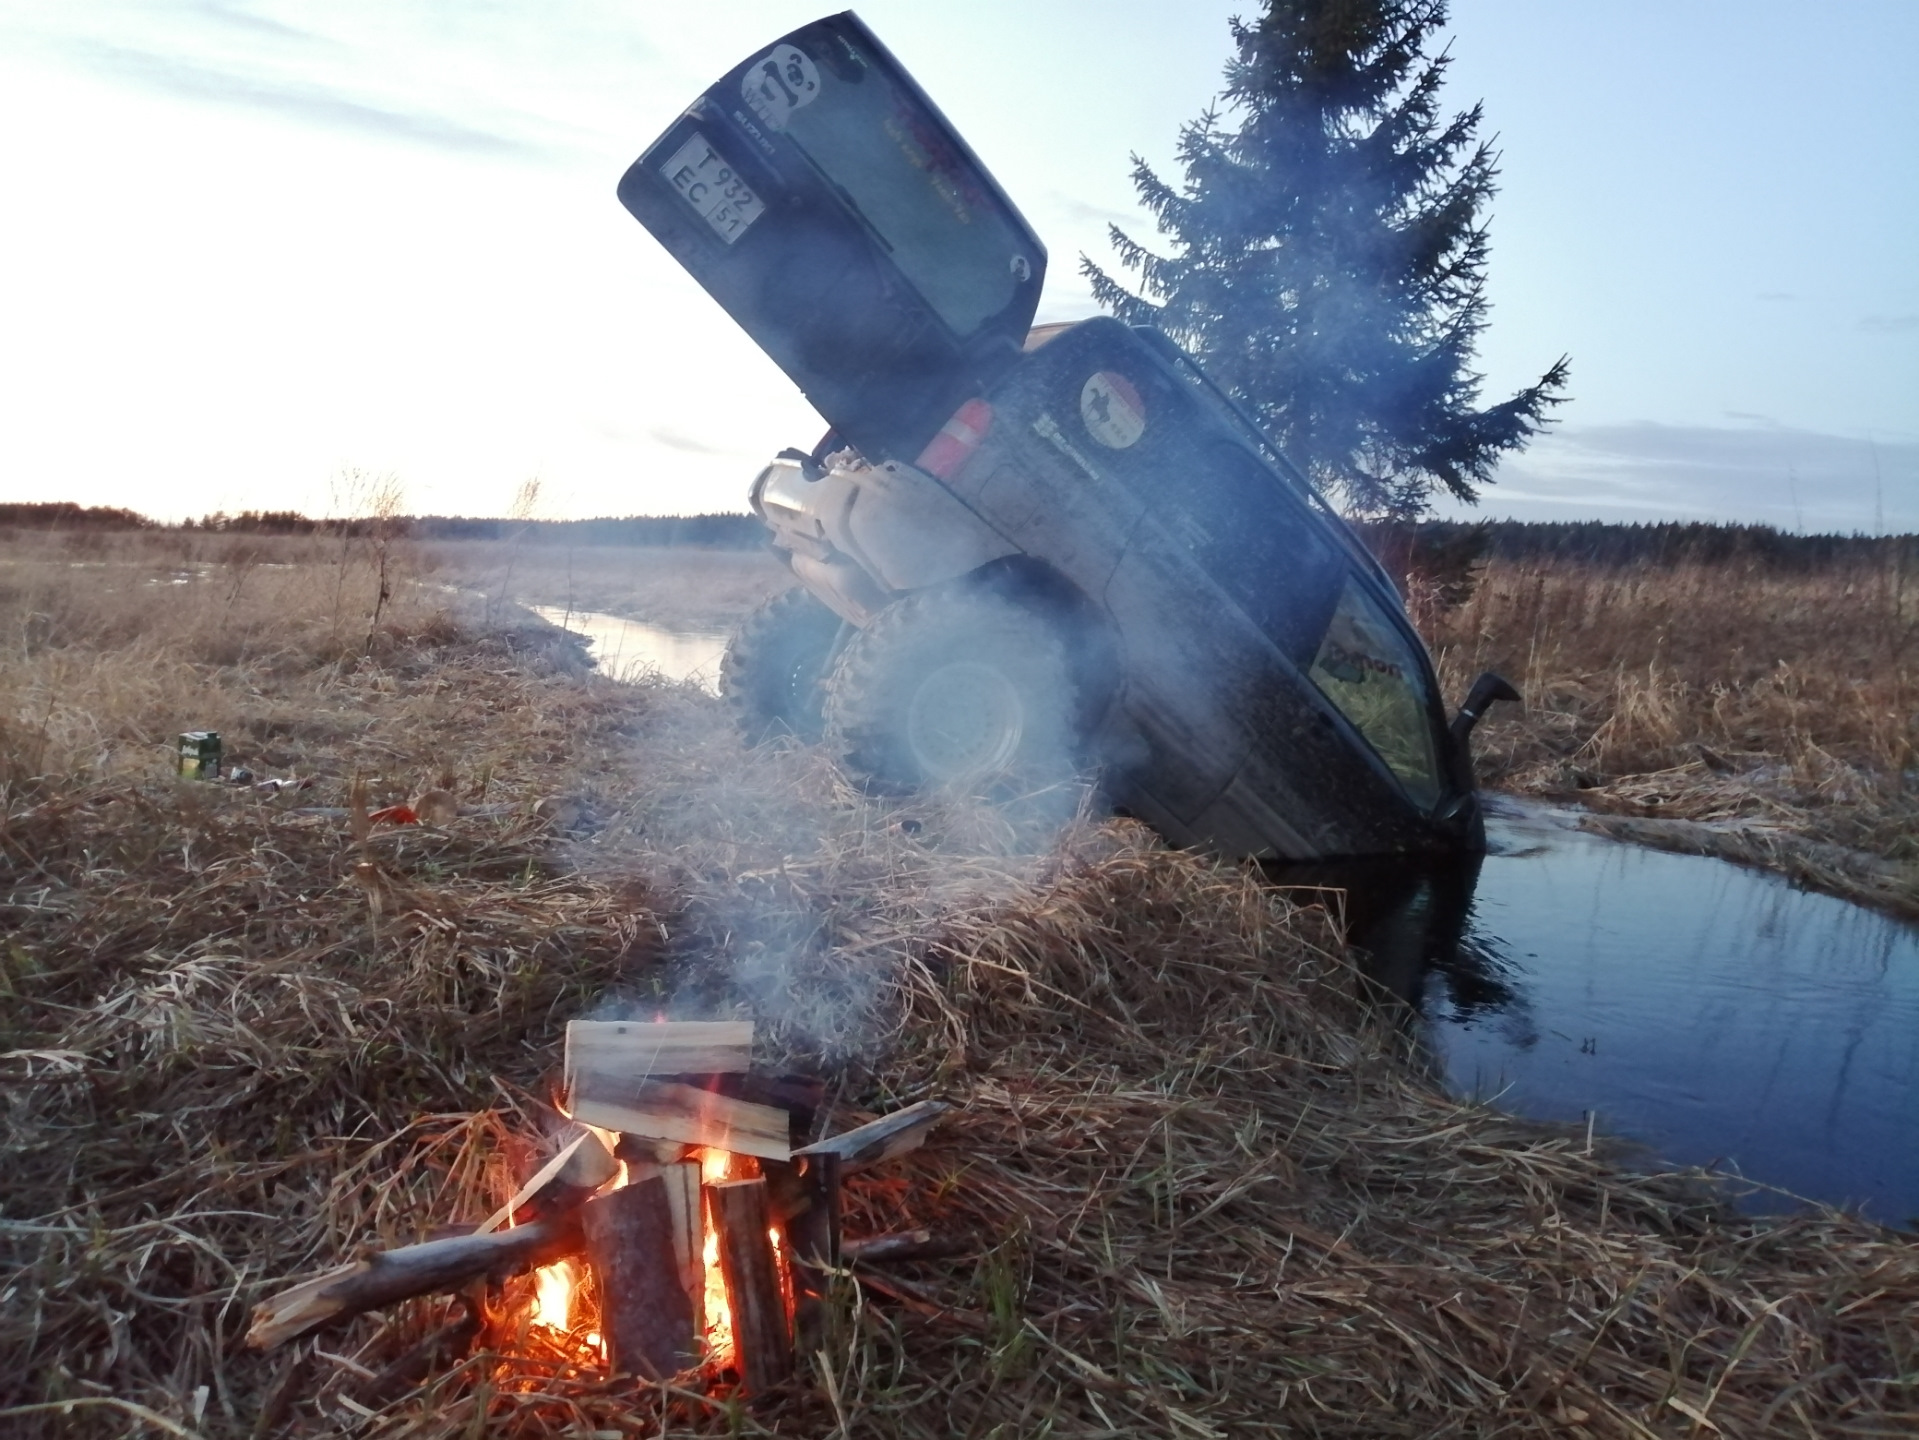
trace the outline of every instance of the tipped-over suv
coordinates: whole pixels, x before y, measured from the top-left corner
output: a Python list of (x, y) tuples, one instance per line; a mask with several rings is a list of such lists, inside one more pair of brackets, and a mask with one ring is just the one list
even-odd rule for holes
[(707, 91), (625, 173), (620, 200), (804, 391), (832, 428), (812, 452), (788, 451), (753, 481), (749, 500), (799, 584), (748, 620), (725, 659), (723, 687), (749, 729), (825, 738), (869, 782), (897, 787), (1018, 780), (1096, 766), (1112, 799), (1176, 842), (1280, 860), (1477, 846), (1481, 835), (1465, 739), (1481, 708), (1511, 688), (1486, 676), (1449, 726), (1428, 657), (1388, 577), (1308, 481), (1170, 339), (1105, 318), (1031, 328), (1047, 263), (1039, 238), (917, 84), (859, 19), (848, 12), (813, 23), (757, 52)]

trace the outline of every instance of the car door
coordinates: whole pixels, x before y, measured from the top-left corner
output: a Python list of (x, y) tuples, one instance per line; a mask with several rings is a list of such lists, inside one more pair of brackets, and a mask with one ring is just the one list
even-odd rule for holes
[(871, 458), (912, 459), (953, 411), (1017, 361), (1040, 294), (1047, 256), (1035, 233), (939, 111), (873, 34), (850, 12), (810, 24), (757, 51), (704, 93), (624, 174), (618, 196), (631, 212), (789, 375), (832, 426)]

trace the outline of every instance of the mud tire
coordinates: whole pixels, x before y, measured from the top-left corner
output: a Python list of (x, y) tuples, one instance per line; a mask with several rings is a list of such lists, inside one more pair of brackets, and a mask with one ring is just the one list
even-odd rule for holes
[(795, 588), (774, 596), (751, 612), (736, 631), (723, 656), (720, 673), (720, 690), (748, 742), (754, 745), (777, 734), (791, 734), (812, 743), (822, 735), (822, 673), (841, 629), (841, 618), (806, 590)]
[(1077, 761), (1075, 688), (1063, 638), (1049, 620), (1009, 599), (974, 591), (945, 589), (908, 595), (893, 603), (848, 642), (826, 683), (825, 730), (827, 742), (852, 772), (877, 789), (894, 793), (957, 786), (978, 791), (1049, 785), (1072, 775)]

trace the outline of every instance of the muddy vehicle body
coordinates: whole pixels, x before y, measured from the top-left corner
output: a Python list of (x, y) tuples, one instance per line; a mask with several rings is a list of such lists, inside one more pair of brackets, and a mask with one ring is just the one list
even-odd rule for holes
[(833, 427), (813, 452), (788, 451), (754, 480), (748, 499), (801, 585), (750, 619), (728, 656), (723, 684), (749, 727), (825, 736), (857, 771), (883, 787), (1038, 777), (1093, 765), (1112, 799), (1175, 842), (1274, 860), (1475, 848), (1483, 842), (1465, 740), (1481, 708), (1511, 688), (1488, 676), (1449, 725), (1429, 660), (1388, 577), (1313, 487), (1179, 347), (1158, 332), (1103, 318), (1031, 329), (1047, 260), (1041, 241), (935, 107), (874, 36), (850, 12), (811, 24), (753, 55), (704, 94), (624, 175), (619, 198), (796, 382)]

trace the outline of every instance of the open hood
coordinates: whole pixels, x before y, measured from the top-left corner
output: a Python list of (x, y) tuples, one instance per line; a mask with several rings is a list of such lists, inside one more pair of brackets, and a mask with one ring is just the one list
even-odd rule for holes
[(849, 12), (815, 22), (758, 51), (706, 91), (624, 174), (617, 193), (625, 206), (790, 376), (833, 427), (871, 458), (913, 458), (953, 411), (1016, 362), (1039, 299), (1047, 257), (1035, 233), (917, 84), (856, 16)]

